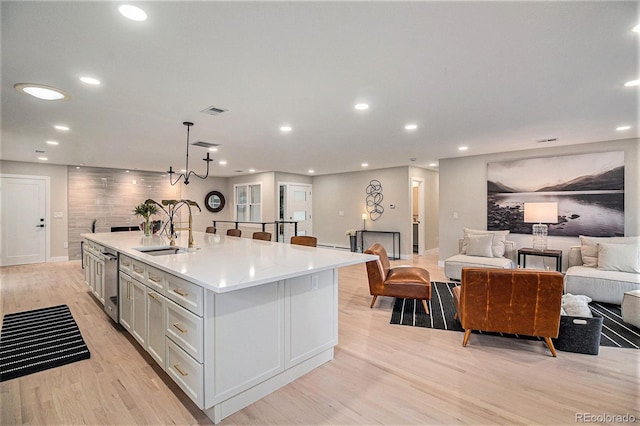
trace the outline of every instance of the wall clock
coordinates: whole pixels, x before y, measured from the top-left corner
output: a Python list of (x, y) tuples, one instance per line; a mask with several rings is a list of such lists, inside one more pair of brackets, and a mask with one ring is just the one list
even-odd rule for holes
[(211, 191), (206, 195), (205, 200), (205, 205), (207, 209), (211, 212), (215, 213), (219, 212), (224, 208), (225, 204), (225, 199), (222, 193), (218, 191)]

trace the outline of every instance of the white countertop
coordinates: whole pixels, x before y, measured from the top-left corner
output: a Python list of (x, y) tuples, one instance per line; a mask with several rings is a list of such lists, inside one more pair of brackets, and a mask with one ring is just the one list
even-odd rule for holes
[[(194, 232), (195, 247), (192, 251), (162, 256), (153, 256), (134, 249), (141, 247), (160, 247), (169, 245), (169, 238), (161, 236), (144, 237), (141, 231), (106, 233), (82, 234), (83, 237), (133, 258), (202, 286), (217, 293), (222, 293), (339, 267), (351, 265), (377, 259), (377, 256), (325, 248), (318, 248), (264, 241), (198, 232)], [(182, 232), (176, 241), (176, 246), (187, 247), (188, 233)]]

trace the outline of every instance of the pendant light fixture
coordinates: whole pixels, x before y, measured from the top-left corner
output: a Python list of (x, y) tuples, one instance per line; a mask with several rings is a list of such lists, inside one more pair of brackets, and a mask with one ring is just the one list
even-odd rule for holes
[(206, 162), (206, 173), (203, 177), (199, 175), (193, 171), (189, 171), (189, 137), (190, 127), (195, 124), (191, 122), (182, 122), (187, 128), (187, 142), (186, 161), (185, 172), (178, 175), (175, 181), (173, 179), (173, 175), (176, 174), (171, 165), (168, 172), (170, 180), (172, 186), (179, 182), (184, 177), (184, 184), (187, 185), (189, 184), (189, 179), (192, 174), (201, 179), (207, 179), (209, 172), (209, 163), (214, 160), (210, 158), (210, 153), (207, 152), (207, 156), (202, 160)]

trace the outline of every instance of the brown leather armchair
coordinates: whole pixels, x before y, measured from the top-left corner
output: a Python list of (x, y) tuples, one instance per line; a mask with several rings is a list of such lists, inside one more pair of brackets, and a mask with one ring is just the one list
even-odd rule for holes
[(563, 286), (563, 274), (556, 272), (518, 269), (514, 270), (504, 270), (484, 268), (462, 268), (461, 286), (454, 288), (454, 297), (457, 303), (458, 315), (464, 331), (463, 346), (467, 345), (471, 331), (476, 330), (543, 337), (553, 356), (557, 355), (551, 339), (558, 337)]
[(431, 289), (430, 276), (428, 271), (422, 268), (409, 266), (399, 266), (391, 268), (386, 250), (381, 244), (375, 243), (363, 253), (378, 255), (378, 260), (366, 262), (370, 293), (373, 297), (370, 307), (373, 307), (378, 296), (387, 296), (421, 300), (426, 313), (429, 313), (427, 302), (431, 297)]

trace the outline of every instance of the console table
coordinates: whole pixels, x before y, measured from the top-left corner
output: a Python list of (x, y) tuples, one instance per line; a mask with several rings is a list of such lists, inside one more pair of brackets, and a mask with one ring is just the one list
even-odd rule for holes
[[(390, 231), (368, 230), (357, 230), (356, 235), (360, 234), (360, 242), (361, 252), (364, 252), (365, 249), (363, 241), (365, 232), (366, 233), (387, 234), (391, 234), (392, 238), (392, 251), (389, 257), (390, 260), (398, 260), (401, 258), (400, 241), (400, 231)], [(396, 254), (396, 236), (397, 238), (397, 257)]]
[(561, 272), (562, 270), (562, 250), (553, 250), (549, 249), (543, 250), (538, 250), (531, 248), (522, 248), (518, 250), (518, 265), (521, 265), (524, 269), (526, 266), (526, 257), (529, 256), (552, 257), (556, 259), (556, 271)]

